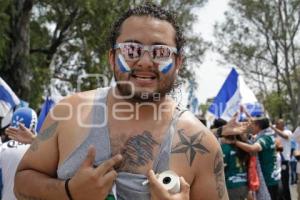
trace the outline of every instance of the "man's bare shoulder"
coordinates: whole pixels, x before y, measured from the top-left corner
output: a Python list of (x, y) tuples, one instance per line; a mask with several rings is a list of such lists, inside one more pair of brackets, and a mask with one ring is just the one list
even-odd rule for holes
[(61, 100), (59, 101), (58, 105), (65, 103), (69, 103), (73, 105), (77, 105), (78, 103), (92, 101), (94, 100), (96, 93), (98, 90), (94, 89), (96, 90), (92, 90), (81, 92), (75, 93), (71, 95), (65, 97)]
[[(74, 94), (64, 98), (56, 104), (54, 108), (49, 112), (41, 130), (41, 133), (38, 138), (37, 142), (44, 141), (51, 139), (58, 141), (58, 144), (63, 144), (63, 146), (59, 146), (60, 152), (60, 157), (63, 158), (70, 153), (75, 146), (80, 144), (86, 136), (87, 130), (86, 126), (90, 125), (90, 118), (92, 111), (92, 107), (94, 103), (95, 95), (98, 90), (92, 90), (90, 91), (82, 92)], [(72, 140), (69, 139), (72, 138)]]
[(88, 90), (90, 91), (80, 92), (76, 93), (65, 97), (58, 102), (55, 106), (52, 111), (52, 114), (56, 114), (54, 115), (57, 116), (64, 118), (67, 114), (70, 117), (74, 117), (72, 116), (74, 115), (70, 116), (71, 111), (73, 114), (78, 108), (78, 106), (83, 106), (92, 105), (94, 101), (95, 95), (97, 91), (98, 90)]
[(179, 119), (177, 125), (177, 130), (183, 129), (185, 132), (186, 136), (192, 136), (196, 133), (198, 133), (200, 135), (206, 135), (204, 136), (208, 138), (206, 139), (210, 141), (213, 143), (218, 143), (213, 133), (205, 126), (203, 124), (194, 114), (188, 111), (189, 112), (184, 112), (180, 118)]
[(224, 177), (223, 158), (220, 146), (217, 140), (211, 131), (207, 128), (190, 112), (185, 112), (180, 118), (177, 124), (176, 133), (174, 139), (173, 138), (172, 153), (173, 165), (177, 173), (184, 176), (191, 186), (191, 191), (190, 193), (191, 199), (206, 199), (208, 195), (213, 199), (227, 199), (226, 190)]
[(62, 132), (66, 132), (66, 128), (71, 127), (77, 122), (79, 118), (83, 118), (87, 116), (88, 116), (91, 111), (97, 89), (84, 92), (76, 93), (72, 95), (66, 97), (59, 101), (55, 106), (48, 114), (47, 119), (46, 119), (44, 128), (47, 128), (53, 124), (57, 124), (57, 131), (60, 130), (65, 130)]
[[(186, 155), (188, 159), (189, 166), (198, 170), (199, 165), (201, 162), (201, 166), (206, 165), (213, 165), (214, 159), (216, 155), (220, 148), (219, 144), (212, 132), (200, 122), (198, 118), (197, 118), (190, 112), (185, 112), (180, 118), (177, 124), (175, 140), (175, 147), (173, 144), (172, 153), (182, 153)], [(189, 149), (188, 151), (184, 152), (182, 147), (186, 146), (185, 150)], [(206, 160), (205, 164), (204, 165), (203, 160)]]

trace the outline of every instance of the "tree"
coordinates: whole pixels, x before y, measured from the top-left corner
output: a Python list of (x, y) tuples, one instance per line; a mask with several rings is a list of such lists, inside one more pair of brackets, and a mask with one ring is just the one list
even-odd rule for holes
[(2, 48), (5, 52), (1, 51), (1, 71), (0, 75), (4, 77), (7, 82), (12, 88), (22, 98), (26, 97), (29, 93), (30, 89), (29, 81), (30, 77), (28, 62), (29, 52), (29, 33), (30, 15), (33, 4), (33, 0), (13, 0), (11, 1), (3, 1), (2, 3), (4, 7), (1, 14), (5, 25), (1, 31), (4, 38), (1, 40)]
[[(269, 115), (272, 119), (276, 119), (278, 117), (278, 113), (281, 112), (288, 114), (289, 114), (288, 110), (288, 106), (285, 101), (284, 99), (284, 95), (280, 96), (277, 95), (279, 94), (275, 91), (270, 93), (266, 96), (266, 97), (263, 103), (265, 105), (265, 109), (267, 110)], [(289, 117), (287, 116), (281, 116), (284, 117)]]
[[(144, 3), (146, 1), (130, 0), (115, 1), (107, 0), (42, 0), (38, 1), (28, 0), (22, 0), (22, 2), (31, 2), (31, 7), (28, 8), (26, 13), (22, 13), (22, 8), (19, 15), (31, 16), (30, 20), (25, 24), (27, 37), (24, 41), (31, 46), (23, 46), (23, 51), (27, 53), (23, 54), (25, 59), (17, 59), (22, 63), (18, 66), (21, 70), (22, 74), (16, 72), (15, 67), (6, 61), (11, 59), (7, 54), (1, 57), (1, 50), (10, 47), (18, 38), (11, 38), (9, 30), (15, 29), (15, 24), (7, 23), (4, 31), (0, 27), (0, 31), (8, 40), (0, 40), (0, 62), (6, 62), (4, 69), (2, 66), (0, 75), (4, 77), (21, 98), (29, 101), (33, 107), (37, 107), (42, 101), (42, 96), (51, 93), (50, 86), (55, 87), (63, 94), (76, 90), (77, 81), (86, 74), (102, 74), (108, 77), (112, 76), (108, 66), (107, 54), (109, 47), (107, 40), (111, 26), (115, 19), (125, 10), (132, 6)], [(190, 12), (193, 7), (203, 5), (205, 0), (180, 1), (178, 0), (161, 0), (156, 2), (173, 10), (179, 11), (178, 19), (185, 28), (188, 39), (187, 58), (200, 62), (206, 47), (204, 42), (191, 34), (192, 23), (196, 17)], [(103, 84), (103, 81), (92, 77), (86, 77), (81, 85), (81, 90), (91, 89)], [(3, 0), (3, 3), (6, 7), (4, 18), (13, 19), (12, 13), (8, 12), (11, 8), (15, 8), (16, 4), (8, 0)], [(193, 78), (193, 73), (185, 67), (181, 76), (188, 79)], [(0, 19), (2, 19), (2, 12), (0, 12)], [(14, 79), (10, 78), (15, 75)]]
[(300, 49), (299, 37), (300, 15), (300, 0), (264, 0), (260, 1), (252, 0), (231, 0), (230, 3), (231, 10), (226, 13), (226, 18), (225, 22), (221, 24), (217, 24), (215, 30), (217, 41), (215, 45), (216, 49), (223, 55), (226, 61), (234, 64), (240, 68), (250, 80), (254, 80), (265, 95), (263, 99), (275, 90), (278, 96), (284, 97), (289, 109), (290, 115), (283, 113), (284, 109), (279, 106), (277, 117), (288, 116), (293, 126), (297, 125), (299, 121), (300, 105), (300, 80), (299, 73), (300, 61), (299, 57)]

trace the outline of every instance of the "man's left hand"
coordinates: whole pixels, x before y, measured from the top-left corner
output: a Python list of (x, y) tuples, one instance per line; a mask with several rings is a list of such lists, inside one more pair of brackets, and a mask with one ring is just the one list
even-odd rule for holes
[(163, 184), (160, 183), (157, 178), (153, 171), (154, 170), (150, 170), (148, 174), (148, 178), (150, 186), (150, 188), (151, 200), (189, 200), (190, 192), (190, 186), (185, 180), (183, 177), (180, 177), (180, 188), (181, 188), (179, 193), (173, 194), (169, 193), (164, 187)]

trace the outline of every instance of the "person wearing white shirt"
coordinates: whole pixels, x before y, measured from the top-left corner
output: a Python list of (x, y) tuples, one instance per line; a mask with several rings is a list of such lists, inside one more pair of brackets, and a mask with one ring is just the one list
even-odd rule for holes
[(36, 132), (37, 117), (35, 111), (30, 108), (25, 107), (17, 109), (14, 113), (9, 127), (5, 129), (5, 133), (8, 137), (14, 139), (3, 143), (1, 146), (0, 155), (0, 169), (2, 172), (2, 195), (1, 200), (16, 200), (13, 190), (14, 186), (14, 182), (16, 170), (20, 161), (27, 150), (30, 146), (30, 142), (31, 143), (35, 136), (33, 136)]
[(16, 198), (13, 193), (14, 178), (15, 174), (18, 164), (29, 147), (31, 145), (25, 144), (23, 144), (13, 140), (8, 141), (4, 143), (3, 142), (0, 154), (0, 167), (2, 171), (3, 186), (2, 193), (2, 200), (15, 200)]
[(276, 135), (280, 140), (283, 147), (282, 157), (281, 166), (281, 179), (283, 187), (283, 195), (285, 200), (291, 200), (291, 198), (289, 186), (289, 175), (291, 147), (291, 142), (292, 132), (289, 130), (285, 128), (285, 124), (283, 119), (278, 119), (276, 122), (276, 123), (275, 127), (271, 126), (274, 131)]
[(298, 126), (293, 133), (293, 137), (295, 140), (297, 144), (296, 147), (297, 147), (294, 153), (294, 155), (297, 160), (297, 164), (296, 171), (298, 178), (297, 186), (298, 200), (300, 200), (300, 126)]

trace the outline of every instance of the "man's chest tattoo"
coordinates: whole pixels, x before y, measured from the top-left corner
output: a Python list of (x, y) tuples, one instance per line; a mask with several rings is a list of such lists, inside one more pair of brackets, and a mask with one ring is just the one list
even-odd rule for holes
[(149, 161), (153, 161), (154, 157), (154, 147), (159, 144), (158, 142), (154, 140), (152, 134), (148, 131), (144, 131), (142, 134), (131, 137), (127, 139), (124, 146), (121, 150), (121, 154), (123, 155), (124, 160), (122, 165), (121, 168), (127, 171), (128, 170), (133, 169), (139, 167), (145, 166)]

